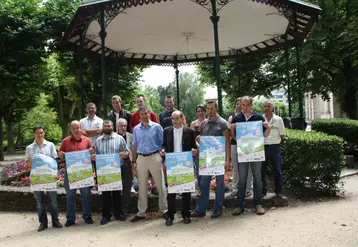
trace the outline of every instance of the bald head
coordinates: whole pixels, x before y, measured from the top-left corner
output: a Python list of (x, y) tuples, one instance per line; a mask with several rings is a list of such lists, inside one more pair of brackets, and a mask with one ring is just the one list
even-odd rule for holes
[(181, 128), (183, 125), (183, 118), (184, 116), (182, 112), (177, 110), (173, 112), (171, 116), (173, 126), (176, 128)]
[(70, 130), (72, 134), (72, 136), (76, 139), (80, 139), (82, 134), (80, 123), (79, 121), (75, 120), (70, 123)]
[(266, 115), (271, 115), (273, 111), (274, 105), (274, 103), (273, 102), (269, 100), (265, 100), (263, 104), (263, 111), (265, 114)]

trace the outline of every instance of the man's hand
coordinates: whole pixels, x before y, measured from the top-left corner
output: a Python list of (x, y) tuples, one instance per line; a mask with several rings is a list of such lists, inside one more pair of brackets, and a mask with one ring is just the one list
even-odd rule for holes
[(224, 167), (225, 167), (225, 171), (228, 171), (230, 167), (230, 162), (225, 162)]
[(196, 141), (196, 142), (200, 144), (200, 135), (199, 135), (198, 136), (197, 135), (195, 139)]
[(165, 171), (166, 167), (166, 164), (165, 160), (162, 164), (163, 171)]
[(94, 161), (95, 161), (96, 154), (92, 153), (94, 154), (91, 154), (91, 160)]
[(236, 124), (234, 123), (229, 125), (231, 126), (230, 127), (233, 132), (236, 128)]
[(192, 150), (192, 154), (195, 158), (198, 154), (198, 149), (192, 149), (191, 152)]
[(94, 154), (95, 153), (93, 147), (89, 148), (89, 150), (90, 154)]
[(266, 129), (270, 129), (270, 126), (268, 122), (266, 121), (262, 123), (264, 124), (263, 125)]
[(65, 153), (62, 151), (58, 151), (58, 155), (60, 159), (64, 159), (65, 157)]
[(120, 152), (119, 155), (121, 159), (125, 159), (129, 158), (129, 152)]
[(132, 163), (132, 171), (133, 175), (136, 175), (137, 167), (136, 168), (136, 163)]
[(165, 150), (163, 149), (161, 149), (160, 152), (159, 152), (162, 157), (166, 156), (165, 155)]
[(31, 154), (31, 157), (30, 155), (26, 161), (27, 166), (28, 165), (32, 165), (32, 162), (34, 158)]

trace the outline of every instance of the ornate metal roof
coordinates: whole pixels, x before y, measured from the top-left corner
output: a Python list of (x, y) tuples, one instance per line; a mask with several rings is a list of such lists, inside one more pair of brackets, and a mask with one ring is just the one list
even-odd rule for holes
[[(83, 51), (88, 57), (99, 58), (101, 52), (99, 16), (101, 8), (104, 8), (106, 33), (105, 56), (109, 59), (118, 57), (128, 63), (155, 65), (171, 65), (175, 62), (196, 64), (204, 61), (212, 61), (215, 56), (212, 29), (212, 24), (210, 20), (211, 11), (211, 0), (99, 0), (84, 2), (78, 9), (61, 42), (61, 46), (78, 51)], [(281, 49), (287, 38), (288, 45), (293, 45), (297, 39), (303, 41), (306, 37), (317, 17), (320, 10), (318, 6), (296, 0), (215, 0), (220, 18), (219, 25), (220, 59), (230, 59), (242, 55), (261, 55)], [(295, 16), (297, 22), (298, 34), (295, 33)]]

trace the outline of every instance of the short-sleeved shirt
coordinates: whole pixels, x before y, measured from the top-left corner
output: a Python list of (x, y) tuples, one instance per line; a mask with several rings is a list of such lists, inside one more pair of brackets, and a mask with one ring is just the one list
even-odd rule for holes
[[(141, 121), (139, 111), (134, 112), (131, 116), (130, 123), (130, 127), (133, 128), (138, 125)], [(149, 113), (150, 115), (149, 117), (151, 121), (156, 123), (157, 121), (157, 120), (156, 116), (154, 112), (150, 111)]]
[(209, 119), (203, 121), (200, 126), (200, 131), (201, 135), (206, 136), (222, 136), (224, 135), (224, 131), (230, 129), (227, 121), (221, 117), (219, 116), (217, 116), (217, 118), (213, 120), (209, 120)]
[[(270, 133), (264, 140), (265, 145), (281, 144), (281, 135), (285, 135), (286, 133), (286, 132), (282, 118), (274, 114), (273, 115), (270, 121), (269, 122), (270, 128), (271, 126)], [(265, 116), (264, 116), (266, 120), (267, 120)]]
[[(94, 149), (96, 154), (111, 154), (123, 152), (128, 152), (128, 151), (125, 140), (122, 136), (117, 134), (118, 133), (113, 132), (111, 136), (104, 135), (100, 136), (96, 141), (94, 145)], [(121, 165), (123, 165), (123, 161), (121, 158)]]
[(146, 126), (145, 126), (141, 123), (136, 126), (135, 127), (133, 133), (133, 146), (137, 146), (137, 153), (144, 154), (149, 154), (157, 151), (161, 149), (163, 142), (163, 128), (157, 123), (150, 121), (148, 125)]
[(164, 111), (159, 114), (159, 119), (160, 125), (161, 125), (163, 129), (167, 127), (172, 126), (172, 122), (171, 117), (173, 110), (172, 112), (168, 112), (167, 110)]
[(67, 153), (65, 152), (70, 152), (89, 149), (93, 146), (92, 145), (91, 140), (87, 137), (83, 136), (78, 140), (74, 139), (72, 135), (71, 135), (63, 139), (60, 149), (58, 150)]
[(36, 141), (26, 147), (26, 159), (30, 158), (29, 157), (29, 156), (33, 156), (35, 153), (42, 154), (54, 158), (54, 159), (58, 157), (57, 154), (55, 145), (51, 142), (44, 140), (42, 144), (37, 144)]
[[(80, 120), (80, 124), (82, 129), (89, 130), (102, 129), (103, 127), (103, 119), (100, 118), (95, 115), (93, 119), (90, 119), (88, 116)], [(96, 139), (100, 136), (102, 135), (100, 134), (96, 136), (88, 137), (90, 138), (92, 143), (95, 143)]]

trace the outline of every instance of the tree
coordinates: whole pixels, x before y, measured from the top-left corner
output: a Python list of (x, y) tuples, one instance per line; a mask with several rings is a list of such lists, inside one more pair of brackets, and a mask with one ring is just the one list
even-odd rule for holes
[(159, 99), (159, 95), (158, 90), (148, 85), (146, 85), (142, 90), (142, 94), (145, 96), (146, 100), (146, 106), (152, 111), (157, 114), (164, 110), (164, 107), (160, 104)]

